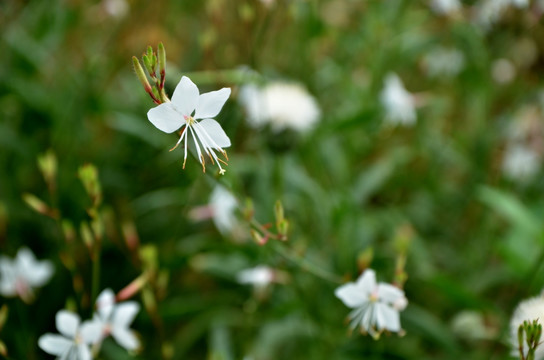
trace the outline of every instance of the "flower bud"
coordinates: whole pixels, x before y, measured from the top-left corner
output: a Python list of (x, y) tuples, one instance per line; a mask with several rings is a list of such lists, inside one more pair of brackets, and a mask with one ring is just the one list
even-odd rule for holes
[(144, 65), (149, 75), (154, 79), (155, 79), (155, 72), (153, 64), (153, 55), (149, 56), (145, 55), (143, 55), (142, 60), (143, 58)]
[(267, 240), (267, 239), (262, 236), (259, 232), (253, 229), (251, 231), (251, 236), (254, 241), (259, 245), (263, 245), (266, 244)]
[(86, 222), (82, 222), (80, 225), (80, 234), (84, 243), (90, 251), (91, 251), (93, 247), (94, 239), (93, 235), (89, 226)]
[(279, 228), (279, 224), (284, 221), (284, 211), (283, 206), (280, 200), (277, 200), (275, 204), (274, 210), (275, 214), (276, 222), (277, 227)]
[(158, 45), (158, 57), (159, 71), (161, 76), (161, 80), (165, 75), (166, 65), (166, 55), (164, 46), (162, 42), (161, 41)]
[(54, 181), (56, 177), (57, 169), (57, 160), (55, 155), (52, 150), (49, 150), (43, 154), (39, 156), (37, 160), (38, 166), (46, 182), (51, 189), (54, 185)]
[(132, 61), (133, 59), (133, 64), (134, 70), (138, 78), (145, 89), (146, 92), (151, 92), (151, 85), (150, 85), (142, 67), (138, 59), (134, 56), (133, 55)]
[(8, 308), (6, 304), (4, 304), (0, 309), (0, 331), (1, 331), (7, 319), (8, 313)]
[(93, 202), (93, 207), (97, 207), (100, 203), (102, 198), (101, 186), (98, 177), (98, 170), (93, 164), (87, 164), (80, 167), (78, 171), (78, 175), (87, 193)]
[(30, 207), (34, 210), (41, 214), (57, 219), (59, 215), (57, 210), (51, 208), (43, 201), (34, 195), (29, 193), (24, 193), (22, 197), (24, 202)]

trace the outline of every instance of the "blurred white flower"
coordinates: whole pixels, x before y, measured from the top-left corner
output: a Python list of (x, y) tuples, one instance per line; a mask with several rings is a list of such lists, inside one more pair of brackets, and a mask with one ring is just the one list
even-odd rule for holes
[(461, 5), (459, 1), (460, 0), (432, 0), (430, 5), (432, 10), (436, 13), (438, 14), (445, 15), (451, 14), (461, 9)]
[(541, 161), (539, 154), (529, 147), (521, 144), (512, 144), (507, 147), (505, 155), (503, 159), (502, 169), (505, 176), (512, 180), (523, 182), (526, 182), (535, 176), (540, 171)]
[(249, 284), (254, 286), (258, 288), (264, 288), (275, 280), (275, 272), (272, 268), (265, 266), (261, 265), (256, 267), (247, 269), (240, 271), (237, 275), (237, 281), (242, 284)]
[(399, 312), (403, 310), (407, 304), (407, 300), (402, 290), (389, 284), (376, 282), (376, 277), (375, 272), (371, 269), (367, 269), (358, 279), (356, 283), (351, 282), (341, 286), (335, 290), (335, 295), (348, 307), (354, 309), (349, 315), (351, 322), (350, 327), (352, 331), (359, 326), (362, 333), (368, 333), (376, 339), (385, 330), (392, 332), (397, 332), (401, 331)]
[(232, 193), (219, 184), (214, 189), (210, 197), (210, 202), (209, 204), (211, 208), (214, 223), (218, 230), (223, 234), (229, 233), (237, 226), (238, 222), (234, 212), (238, 205), (237, 200)]
[(527, 7), (529, 3), (528, 0), (481, 0), (477, 6), (476, 17), (476, 21), (484, 30), (488, 30), (493, 24), (500, 20), (500, 19), (503, 14), (510, 6), (514, 6), (518, 8), (523, 8)]
[(87, 321), (80, 325), (80, 319), (78, 315), (72, 312), (64, 310), (60, 310), (56, 315), (56, 326), (61, 335), (48, 333), (41, 336), (38, 341), (39, 347), (48, 354), (55, 355), (62, 360), (90, 360), (92, 356), (89, 348), (89, 344), (97, 342), (101, 335), (101, 328), (99, 323)]
[(516, 69), (514, 65), (510, 60), (506, 59), (497, 59), (492, 63), (491, 72), (493, 78), (497, 83), (501, 84), (505, 84), (511, 82), (515, 78), (516, 74)]
[(125, 0), (102, 0), (102, 4), (107, 14), (115, 18), (121, 19), (125, 17), (128, 13), (130, 9), (129, 3)]
[(307, 132), (316, 124), (320, 117), (321, 112), (315, 99), (305, 88), (298, 84), (279, 82), (273, 82), (261, 88), (251, 85), (247, 85), (242, 87), (239, 98), (247, 113), (249, 124), (254, 127), (261, 127), (269, 123), (273, 131), (280, 131), (284, 129), (291, 129), (301, 132)]
[(409, 126), (413, 125), (416, 121), (415, 100), (413, 95), (405, 89), (403, 84), (399, 77), (395, 74), (389, 73), (385, 80), (385, 86), (381, 93), (381, 101), (386, 113), (386, 121), (396, 125), (402, 125)]
[(223, 148), (231, 146), (231, 142), (219, 123), (213, 119), (220, 111), (231, 93), (230, 88), (224, 88), (220, 90), (206, 93), (200, 95), (197, 86), (187, 77), (183, 76), (173, 94), (171, 101), (163, 103), (149, 110), (147, 114), (151, 123), (160, 130), (166, 133), (171, 133), (183, 127), (180, 138), (171, 151), (175, 149), (185, 138), (185, 149), (183, 169), (187, 158), (188, 132), (191, 133), (200, 163), (205, 171), (206, 154), (213, 164), (217, 163), (221, 175), (226, 171), (221, 167), (220, 162), (227, 163), (217, 157), (216, 152), (220, 152), (228, 160), (226, 152)]
[(116, 303), (115, 296), (111, 289), (104, 289), (99, 295), (96, 301), (97, 315), (96, 313), (94, 319), (100, 326), (102, 335), (98, 341), (111, 334), (117, 343), (128, 350), (135, 350), (140, 347), (140, 343), (133, 331), (129, 328), (140, 308), (139, 304), (133, 301), (129, 301)]
[[(544, 326), (544, 299), (541, 295), (536, 297), (530, 298), (519, 303), (514, 312), (510, 321), (510, 330), (512, 350), (511, 353), (514, 356), (519, 356), (518, 331), (519, 326), (526, 320), (530, 322), (534, 320), (538, 320), (538, 323)], [(535, 349), (535, 359), (544, 360), (544, 346), (541, 345)], [(523, 340), (524, 353), (526, 353), (528, 349), (526, 342)]]
[(437, 47), (427, 54), (423, 59), (423, 63), (426, 73), (431, 77), (452, 77), (458, 75), (463, 70), (465, 63), (465, 58), (463, 53), (459, 50), (440, 47)]
[(7, 297), (18, 296), (25, 301), (31, 301), (33, 298), (33, 288), (40, 287), (47, 283), (51, 277), (54, 271), (52, 263), (49, 260), (37, 261), (34, 255), (30, 249), (23, 247), (18, 252), (14, 261), (5, 256), (0, 256), (0, 295)]

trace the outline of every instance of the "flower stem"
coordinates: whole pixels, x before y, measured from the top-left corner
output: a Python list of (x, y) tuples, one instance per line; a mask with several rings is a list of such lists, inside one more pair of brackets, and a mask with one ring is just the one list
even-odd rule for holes
[(92, 276), (91, 299), (91, 303), (95, 304), (94, 303), (98, 295), (100, 284), (100, 262), (101, 242), (99, 238), (95, 236), (92, 258), (93, 265), (92, 266)]
[(275, 243), (274, 250), (287, 259), (298, 265), (302, 269), (320, 278), (334, 283), (340, 284), (342, 283), (341, 278), (336, 275), (325, 270), (321, 267), (315, 264), (309, 260), (297, 254), (291, 249), (287, 247), (283, 244)]

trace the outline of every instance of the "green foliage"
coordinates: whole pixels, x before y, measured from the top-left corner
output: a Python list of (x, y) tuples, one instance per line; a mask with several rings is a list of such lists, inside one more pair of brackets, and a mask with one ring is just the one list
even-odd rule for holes
[[(451, 16), (433, 14), (427, 1), (277, 0), (268, 5), (258, 0), (127, 1), (128, 13), (111, 12), (116, 1), (14, 0), (0, 3), (0, 254), (12, 256), (25, 244), (41, 259), (50, 259), (56, 266), (52, 281), (37, 292), (37, 301), (29, 305), (16, 298), (1, 299), (0, 353), (11, 359), (41, 359), (47, 356), (36, 345), (40, 334), (55, 332), (54, 313), (69, 307), (86, 319), (92, 316), (94, 299), (99, 289), (123, 290), (143, 306), (132, 327), (139, 333), (143, 346), (140, 354), (129, 354), (110, 339), (104, 342), (99, 359), (361, 359), (509, 359), (509, 318), (516, 304), (544, 288), (544, 229), (540, 220), (544, 212), (542, 171), (520, 182), (505, 175), (502, 166), (514, 134), (534, 109), (531, 131), (520, 140), (536, 149), (539, 166), (544, 152), (542, 80), (544, 46), (540, 4), (534, 0), (528, 9), (509, 7), (487, 31), (475, 22), (479, 6), (486, 0), (464, 1), (463, 10)], [(182, 151), (168, 151), (178, 138), (160, 132), (147, 120), (146, 112), (155, 105), (140, 85), (151, 88), (142, 67), (157, 73), (152, 82), (161, 101), (171, 94), (182, 74), (190, 77), (203, 92), (231, 86), (233, 94), (217, 118), (232, 141), (227, 172), (222, 178), (203, 172), (195, 157), (182, 169)], [(334, 294), (335, 287), (354, 279), (368, 266), (376, 270), (380, 281), (402, 283), (410, 304), (400, 316), (405, 335), (383, 335), (378, 341), (347, 330), (345, 319), (349, 311)], [(252, 128), (239, 101), (240, 87), (249, 82), (265, 83), (274, 79), (300, 82), (315, 96), (323, 116), (308, 134)], [(389, 72), (397, 73), (418, 104), (416, 125), (409, 127), (389, 125), (379, 97)], [(228, 234), (218, 231), (211, 220), (197, 217), (218, 182), (232, 191), (238, 198), (240, 227)], [(464, 55), (464, 67), (454, 76), (430, 76), (426, 56), (438, 47), (457, 49)], [(237, 283), (238, 272), (262, 264), (278, 270), (278, 279), (264, 290)], [(465, 311), (476, 311), (480, 332), (478, 336), (456, 331), (454, 320)], [(505, 81), (504, 63), (515, 75)]]

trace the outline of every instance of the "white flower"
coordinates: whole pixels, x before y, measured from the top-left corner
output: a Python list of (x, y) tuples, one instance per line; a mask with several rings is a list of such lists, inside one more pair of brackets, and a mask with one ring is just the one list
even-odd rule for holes
[(321, 112), (315, 99), (308, 92), (305, 88), (298, 84), (279, 82), (273, 82), (260, 89), (253, 85), (247, 85), (242, 88), (240, 92), (240, 101), (245, 108), (250, 125), (254, 127), (260, 127), (270, 123), (272, 130), (277, 132), (286, 129), (292, 129), (301, 132), (307, 132), (316, 124), (320, 117)]
[(205, 172), (205, 155), (207, 155), (213, 164), (217, 163), (221, 175), (226, 171), (221, 167), (220, 162), (227, 163), (218, 157), (215, 152), (220, 152), (228, 162), (227, 152), (222, 149), (231, 145), (230, 140), (218, 122), (213, 119), (220, 111), (231, 93), (230, 88), (224, 88), (220, 90), (206, 93), (200, 95), (197, 86), (188, 78), (183, 76), (176, 88), (170, 101), (163, 103), (148, 111), (148, 119), (160, 130), (166, 133), (171, 133), (181, 128), (181, 135), (173, 150), (185, 139), (184, 145), (185, 149), (183, 169), (186, 163), (189, 132), (193, 139), (199, 160)]
[(133, 331), (129, 328), (140, 308), (138, 303), (131, 301), (116, 303), (115, 296), (111, 289), (106, 289), (99, 294), (96, 301), (97, 313), (94, 318), (101, 326), (103, 337), (111, 334), (118, 344), (128, 350), (135, 350), (140, 347), (140, 343)]
[(125, 17), (128, 13), (130, 11), (130, 7), (127, 0), (102, 0), (102, 5), (107, 13), (109, 15), (115, 18), (121, 19)]
[(48, 333), (39, 337), (38, 344), (40, 348), (49, 354), (57, 356), (57, 359), (64, 360), (88, 360), (92, 359), (90, 350), (88, 345), (97, 341), (100, 336), (100, 324), (87, 321), (80, 325), (80, 320), (79, 316), (72, 312), (64, 310), (60, 310), (56, 315), (56, 326), (58, 330), (62, 335)]
[(424, 57), (423, 62), (426, 72), (431, 77), (451, 77), (455, 76), (461, 72), (465, 64), (465, 58), (463, 53), (456, 49), (450, 49), (441, 47), (437, 47), (430, 52)]
[(453, 13), (461, 9), (461, 5), (459, 1), (460, 0), (432, 0), (430, 5), (433, 11), (438, 14), (445, 15)]
[(275, 277), (275, 271), (271, 268), (262, 265), (256, 267), (247, 269), (240, 271), (237, 275), (237, 281), (241, 284), (248, 284), (253, 285), (258, 288), (263, 288), (274, 281)]
[(529, 147), (519, 144), (515, 144), (508, 147), (503, 160), (502, 169), (505, 176), (512, 180), (517, 180), (522, 182), (526, 182), (535, 176), (540, 169), (541, 163), (540, 156), (533, 150)]
[(213, 220), (218, 230), (223, 234), (231, 232), (237, 225), (237, 220), (234, 212), (238, 205), (237, 199), (233, 196), (231, 192), (226, 189), (221, 185), (217, 185), (214, 189), (210, 197), (210, 205), (212, 212)]
[[(526, 320), (530, 322), (537, 319), (539, 324), (544, 325), (544, 299), (542, 296), (538, 296), (522, 301), (517, 307), (514, 312), (510, 322), (510, 328), (512, 351), (512, 355), (517, 356), (519, 355), (518, 347), (519, 347), (517, 334), (519, 326)], [(536, 348), (535, 355), (535, 359), (538, 360), (544, 359), (544, 346), (540, 346)], [(524, 353), (526, 354), (528, 349), (525, 341), (523, 341)]]
[(499, 20), (503, 14), (510, 6), (514, 6), (518, 8), (523, 8), (527, 7), (529, 3), (528, 0), (482, 0), (477, 9), (477, 17), (476, 22), (482, 26), (484, 30), (488, 30), (491, 26)]
[(34, 255), (30, 249), (24, 247), (19, 250), (14, 261), (5, 256), (0, 256), (0, 295), (7, 297), (18, 296), (25, 301), (30, 301), (33, 297), (33, 288), (40, 287), (47, 283), (53, 274), (53, 266), (51, 262), (46, 260), (42, 261), (37, 261)]
[(386, 112), (386, 119), (389, 123), (410, 126), (416, 122), (415, 101), (413, 95), (405, 89), (403, 84), (399, 77), (395, 74), (391, 73), (386, 77), (385, 86), (381, 93), (381, 100)]
[(376, 282), (376, 277), (375, 272), (371, 269), (367, 269), (358, 279), (356, 283), (351, 282), (341, 286), (335, 290), (335, 295), (344, 302), (344, 304), (350, 308), (355, 309), (348, 315), (351, 322), (350, 327), (352, 330), (359, 326), (361, 331), (377, 338), (382, 331), (387, 330), (391, 332), (401, 332), (399, 311), (403, 310), (408, 305), (403, 291), (389, 284)]

